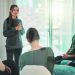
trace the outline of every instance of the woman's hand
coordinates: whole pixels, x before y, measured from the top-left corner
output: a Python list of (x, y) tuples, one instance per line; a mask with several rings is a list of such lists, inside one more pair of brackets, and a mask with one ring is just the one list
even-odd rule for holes
[(66, 59), (67, 58), (70, 56), (67, 54), (63, 54), (63, 56), (62, 57)]
[(16, 30), (19, 30), (17, 31), (22, 30), (22, 26), (21, 25), (17, 25), (16, 28)]

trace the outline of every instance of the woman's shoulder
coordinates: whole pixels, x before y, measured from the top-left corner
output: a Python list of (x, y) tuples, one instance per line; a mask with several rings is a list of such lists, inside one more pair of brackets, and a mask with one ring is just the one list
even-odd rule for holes
[(53, 56), (54, 54), (53, 50), (51, 49), (53, 48), (48, 47), (44, 47), (40, 50), (46, 52), (47, 52), (49, 56)]
[(6, 22), (7, 22), (8, 18), (7, 18), (3, 21)]
[(53, 50), (49, 47), (42, 47), (41, 50)]
[(4, 21), (4, 22), (6, 25), (9, 21), (9, 17), (7, 17)]
[(6, 19), (8, 18), (6, 18), (3, 23), (5, 25), (6, 25), (8, 20)]
[(30, 51), (26, 51), (28, 52), (24, 52), (21, 56), (22, 57), (28, 56), (30, 53)]

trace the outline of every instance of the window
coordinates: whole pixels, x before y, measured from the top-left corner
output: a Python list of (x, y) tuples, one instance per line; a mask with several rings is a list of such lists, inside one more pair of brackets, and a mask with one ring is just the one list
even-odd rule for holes
[(71, 9), (73, 9), (72, 5), (73, 7), (72, 0), (53, 0), (52, 5), (52, 46), (54, 51), (55, 49), (56, 55), (61, 54), (64, 52), (65, 52), (70, 48), (72, 36), (72, 22), (73, 18), (72, 20), (73, 16), (72, 17), (73, 13), (72, 15), (73, 10)]
[[(16, 0), (16, 2), (20, 9), (20, 13), (19, 17), (22, 19), (23, 25), (25, 29), (26, 32), (29, 27), (34, 27), (38, 29), (40, 36), (40, 44), (41, 42), (43, 46), (48, 46), (52, 47), (55, 54), (55, 56), (65, 52), (68, 50), (71, 44), (71, 40), (73, 35), (73, 29), (72, 31), (73, 27), (72, 29), (73, 25), (73, 0)], [(24, 45), (23, 52), (28, 51), (30, 48), (27, 41), (26, 40), (25, 34), (23, 37), (23, 43)]]
[[(20, 9), (20, 13), (19, 17), (22, 19), (23, 25), (25, 29), (25, 34), (28, 28), (33, 27), (37, 28), (38, 32), (39, 30), (40, 38), (40, 43), (42, 43), (42, 46), (49, 46), (49, 37), (48, 24), (49, 20), (48, 19), (48, 9), (47, 2), (48, 4), (47, 0), (16, 0), (16, 2)], [(23, 43), (24, 45), (23, 52), (30, 50), (30, 46), (29, 46), (25, 36), (24, 34), (23, 39)]]

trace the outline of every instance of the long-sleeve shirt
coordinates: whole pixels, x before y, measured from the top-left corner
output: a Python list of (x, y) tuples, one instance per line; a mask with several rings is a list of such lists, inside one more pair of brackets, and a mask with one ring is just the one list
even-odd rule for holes
[(9, 24), (7, 21), (7, 18), (4, 22), (3, 27), (3, 34), (6, 38), (7, 36), (6, 41), (6, 48), (9, 49), (18, 48), (22, 48), (23, 47), (22, 42), (21, 34), (22, 35), (23, 35), (25, 31), (24, 30), (23, 26), (22, 25), (22, 21), (20, 19), (16, 19), (16, 22), (20, 25), (22, 26), (22, 30), (18, 30), (20, 31), (16, 30), (16, 27), (14, 26), (11, 27), (11, 20)]
[(43, 47), (45, 48), (40, 48), (39, 50), (31, 51), (25, 53), (20, 57), (19, 66), (20, 64), (20, 69), (24, 69), (22, 68), (26, 65), (40, 65), (44, 66), (52, 73), (53, 72), (54, 62), (54, 54), (51, 48), (47, 47)]
[(74, 54), (75, 56), (75, 34), (72, 38), (72, 43), (70, 49), (67, 53), (68, 54), (72, 54), (70, 55)]

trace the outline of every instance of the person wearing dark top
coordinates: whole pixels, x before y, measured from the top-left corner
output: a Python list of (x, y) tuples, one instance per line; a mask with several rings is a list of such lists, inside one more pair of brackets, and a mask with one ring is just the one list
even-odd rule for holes
[(25, 31), (24, 30), (23, 26), (22, 25), (22, 21), (19, 19), (18, 18), (19, 9), (17, 5), (11, 5), (9, 15), (10, 16), (6, 19), (5, 20), (3, 26), (3, 34), (5, 38), (6, 36), (6, 46), (7, 60), (11, 61), (9, 60), (13, 60), (13, 56), (15, 61), (15, 62), (18, 67), (19, 65), (19, 58), (22, 51), (22, 46), (23, 48), (22, 42), (21, 35), (23, 35)]
[(0, 75), (10, 75), (11, 73), (11, 69), (1, 61), (1, 58), (0, 61)]
[(63, 56), (58, 56), (55, 58), (55, 62), (56, 64), (60, 64), (62, 60), (68, 60), (75, 61), (75, 35), (73, 35), (72, 40), (71, 47), (70, 48), (66, 53), (66, 54), (61, 55)]
[[(9, 67), (10, 68), (10, 70), (7, 69), (6, 67), (6, 71), (5, 71), (5, 74), (2, 75), (20, 75), (18, 74), (18, 69), (17, 66), (14, 61), (11, 60), (9, 61), (9, 60), (3, 60), (2, 62), (6, 66), (7, 65), (7, 67)], [(7, 72), (7, 74), (6, 73)], [(10, 70), (11, 70), (11, 71)], [(1, 74), (0, 75), (1, 75)]]
[(53, 73), (54, 63), (54, 54), (51, 48), (49, 47), (41, 47), (39, 43), (39, 39), (40, 39), (38, 32), (35, 28), (29, 28), (27, 32), (26, 37), (31, 47), (31, 51), (25, 53), (21, 55), (19, 62), (20, 69), (22, 70), (24, 66), (29, 65), (40, 65), (44, 66), (52, 73)]
[(75, 57), (75, 35), (73, 35), (72, 39), (72, 43), (70, 48), (67, 52), (68, 55), (71, 55), (68, 57)]

